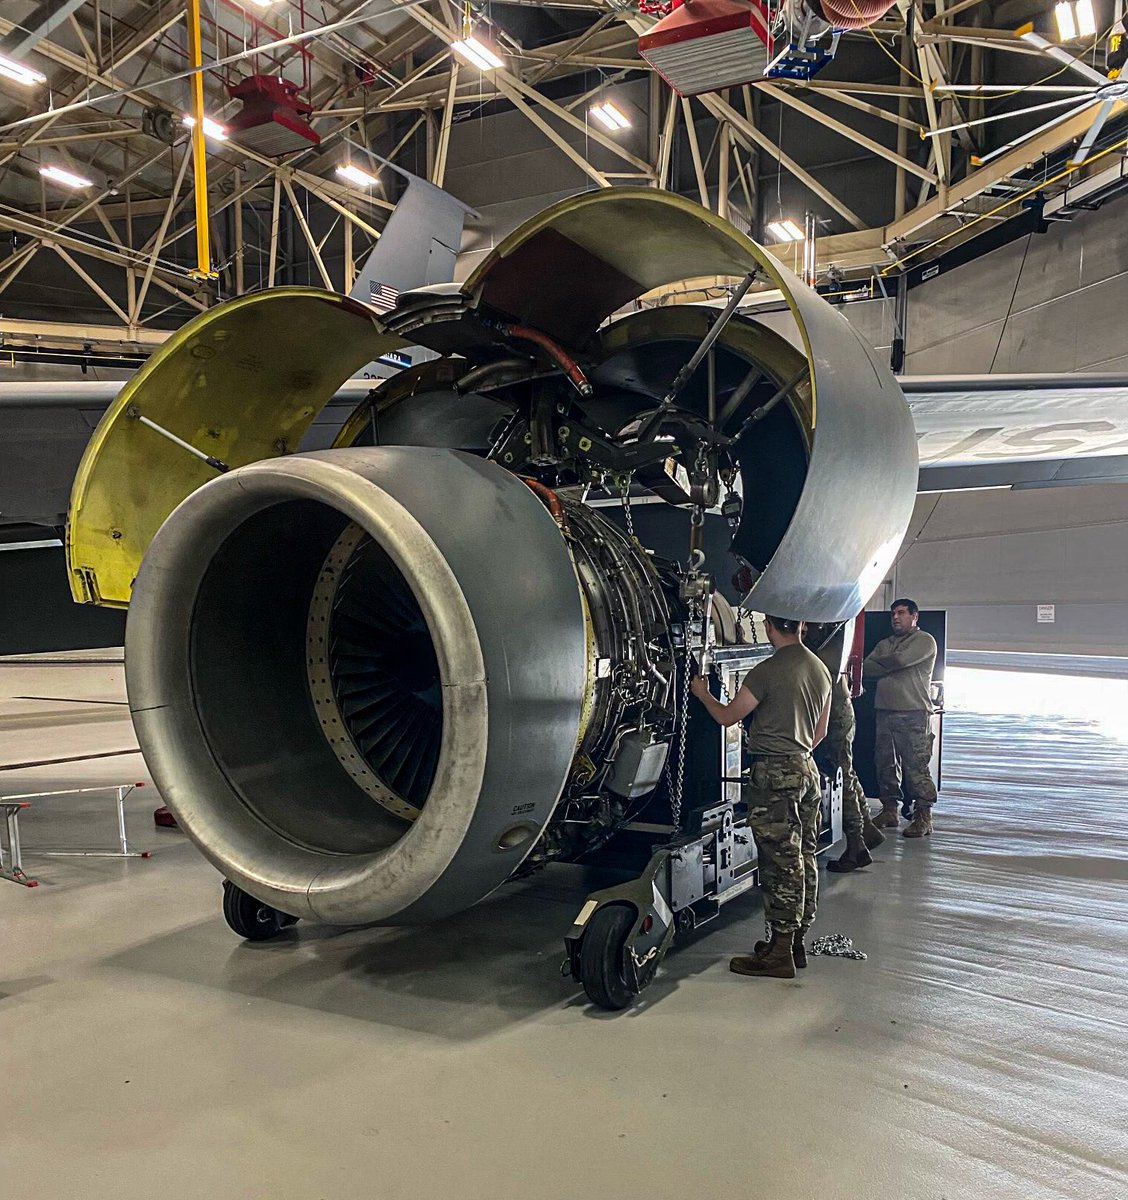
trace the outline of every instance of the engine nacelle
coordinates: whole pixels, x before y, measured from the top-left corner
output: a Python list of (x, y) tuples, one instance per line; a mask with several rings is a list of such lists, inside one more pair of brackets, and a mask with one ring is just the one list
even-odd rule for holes
[[(512, 874), (544, 831), (571, 776), (605, 764), (616, 733), (656, 711), (655, 742), (668, 733), (672, 663), (661, 587), (635, 544), (591, 509), (556, 520), (527, 484), (494, 464), (451, 450), (389, 447), (324, 452), (253, 464), (199, 489), (172, 514), (149, 549), (134, 588), (127, 637), (127, 680), (137, 733), (157, 785), (184, 829), (228, 879), (286, 913), (332, 923), (433, 921), (480, 900)], [(661, 666), (648, 658), (648, 646), (662, 653)]]

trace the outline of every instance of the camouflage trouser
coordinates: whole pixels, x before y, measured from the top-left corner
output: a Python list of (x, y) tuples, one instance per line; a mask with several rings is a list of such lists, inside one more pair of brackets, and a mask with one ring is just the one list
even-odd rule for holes
[(817, 907), (818, 873), (816, 854), (820, 816), (820, 792), (818, 771), (809, 755), (769, 756), (754, 761), (750, 783), (745, 790), (749, 825), (755, 838), (765, 917), (773, 929), (785, 934), (811, 925)]
[(899, 711), (878, 709), (876, 713), (875, 761), (882, 804), (887, 807), (900, 806), (906, 795), (914, 809), (929, 808), (936, 802), (937, 794), (929, 769), (934, 741), (929, 714), (923, 711)]
[(853, 746), (856, 724), (853, 706), (848, 699), (843, 705), (833, 695), (826, 738), (816, 749), (815, 757), (818, 768), (833, 779), (836, 770), (841, 767), (843, 778), (843, 828), (846, 833), (861, 833), (868, 808), (864, 792), (853, 766)]

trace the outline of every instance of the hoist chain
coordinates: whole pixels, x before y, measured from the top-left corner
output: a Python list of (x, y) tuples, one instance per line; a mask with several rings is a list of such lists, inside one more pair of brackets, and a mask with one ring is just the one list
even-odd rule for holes
[(637, 542), (633, 524), (633, 516), (630, 496), (631, 476), (623, 475), (620, 481), (621, 498), (627, 534), (632, 543)]
[(676, 776), (670, 788), (671, 818), (675, 830), (680, 832), (684, 786), (690, 693), (690, 688), (692, 669), (689, 632), (691, 626), (699, 611), (698, 603), (694, 601), (689, 604), (688, 617), (686, 623), (682, 694), (680, 700), (680, 710), (677, 717), (678, 731), (678, 751)]

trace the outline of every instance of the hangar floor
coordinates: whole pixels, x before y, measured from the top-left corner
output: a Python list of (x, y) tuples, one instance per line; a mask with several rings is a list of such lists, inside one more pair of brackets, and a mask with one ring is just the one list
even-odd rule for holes
[[(1128, 746), (1079, 723), (950, 715), (946, 783), (934, 838), (921, 844), (890, 839), (864, 874), (826, 879), (818, 932), (847, 932), (870, 955), (866, 963), (817, 958), (796, 982), (740, 980), (725, 965), (759, 930), (758, 903), (742, 903), (695, 942), (673, 953), (641, 1009), (619, 1017), (592, 1012), (558, 972), (561, 936), (584, 893), (579, 873), (563, 869), (507, 891), (437, 929), (337, 931), (301, 927), (295, 939), (259, 947), (239, 944), (220, 919), (218, 878), (178, 833), (152, 830), (152, 789), (130, 797), (135, 839), (156, 852), (150, 860), (36, 858), (35, 845), (113, 840), (113, 819), (106, 800), (43, 801), (23, 821), (26, 862), (43, 881), (35, 891), (0, 883), (0, 1164), (5, 1193), (61, 1198), (257, 1200), (639, 1198), (688, 1196), (1122, 1200), (1128, 1195), (1127, 842)], [(14, 665), (0, 662), (0, 795), (144, 778), (122, 698), (119, 665)]]

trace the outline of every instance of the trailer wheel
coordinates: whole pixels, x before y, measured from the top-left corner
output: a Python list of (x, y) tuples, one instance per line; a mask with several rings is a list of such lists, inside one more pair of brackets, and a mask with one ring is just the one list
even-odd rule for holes
[(585, 992), (593, 1004), (608, 1010), (621, 1010), (630, 1006), (637, 993), (630, 988), (624, 979), (622, 965), (625, 940), (635, 920), (634, 910), (625, 904), (608, 904), (598, 909), (590, 921), (582, 939), (580, 950), (580, 973)]
[(229, 880), (225, 880), (223, 892), (223, 915), (228, 925), (237, 934), (249, 941), (265, 941), (278, 936), (284, 928), (295, 923), (297, 919), (262, 902), (245, 892)]

